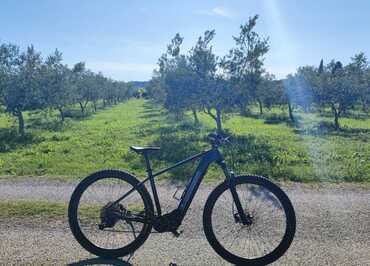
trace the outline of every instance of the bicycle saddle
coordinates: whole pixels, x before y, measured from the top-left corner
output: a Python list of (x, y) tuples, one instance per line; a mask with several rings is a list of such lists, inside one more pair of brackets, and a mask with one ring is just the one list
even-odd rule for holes
[(155, 151), (161, 149), (158, 147), (144, 147), (134, 146), (130, 146), (130, 149), (133, 151), (137, 153), (141, 153), (143, 154), (151, 151)]

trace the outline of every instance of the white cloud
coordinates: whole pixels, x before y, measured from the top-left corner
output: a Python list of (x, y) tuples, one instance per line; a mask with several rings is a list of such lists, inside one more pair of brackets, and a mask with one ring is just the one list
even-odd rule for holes
[(234, 15), (229, 11), (224, 8), (218, 7), (216, 7), (212, 9), (213, 14), (224, 17), (233, 17)]
[(233, 18), (236, 17), (236, 13), (232, 11), (229, 9), (222, 7), (214, 7), (213, 9), (209, 10), (200, 10), (196, 12), (199, 14), (211, 16), (217, 16), (229, 18)]
[(131, 63), (109, 62), (91, 62), (87, 63), (87, 67), (95, 72), (101, 72), (105, 75), (114, 79), (119, 80), (129, 81), (134, 80), (147, 80), (151, 78), (153, 70), (158, 66), (154, 64), (142, 63)]

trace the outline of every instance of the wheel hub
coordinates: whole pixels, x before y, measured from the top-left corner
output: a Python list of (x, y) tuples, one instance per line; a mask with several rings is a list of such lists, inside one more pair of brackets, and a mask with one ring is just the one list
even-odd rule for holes
[[(253, 223), (254, 217), (252, 216), (248, 213), (246, 213), (246, 215), (247, 221), (245, 225), (252, 225)], [(240, 213), (234, 213), (234, 220), (237, 224), (238, 223), (244, 224), (239, 214)]]

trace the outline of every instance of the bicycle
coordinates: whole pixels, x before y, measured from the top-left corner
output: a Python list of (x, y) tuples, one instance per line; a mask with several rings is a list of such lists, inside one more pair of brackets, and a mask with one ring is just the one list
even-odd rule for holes
[[(286, 194), (276, 185), (264, 177), (249, 175), (236, 176), (233, 172), (229, 170), (221, 153), (219, 147), (229, 142), (228, 138), (215, 134), (210, 134), (209, 138), (212, 145), (210, 149), (192, 156), (164, 169), (153, 172), (148, 154), (160, 149), (156, 147), (140, 147), (130, 146), (131, 150), (144, 156), (146, 165), (147, 177), (141, 182), (134, 176), (125, 171), (115, 170), (103, 170), (92, 174), (81, 181), (72, 194), (68, 210), (69, 223), (72, 232), (77, 241), (88, 251), (101, 257), (114, 258), (133, 254), (146, 240), (154, 228), (158, 233), (171, 232), (176, 236), (180, 235), (178, 230), (207, 171), (210, 164), (214, 162), (220, 166), (225, 176), (225, 181), (218, 185), (210, 194), (206, 202), (203, 212), (203, 227), (207, 240), (216, 253), (228, 262), (238, 265), (266, 265), (275, 261), (283, 255), (292, 243), (296, 228), (295, 212), (291, 202)], [(170, 170), (197, 159), (201, 160), (183, 192), (178, 207), (163, 215), (154, 178)], [(150, 182), (152, 197), (149, 193), (145, 185), (146, 181)]]

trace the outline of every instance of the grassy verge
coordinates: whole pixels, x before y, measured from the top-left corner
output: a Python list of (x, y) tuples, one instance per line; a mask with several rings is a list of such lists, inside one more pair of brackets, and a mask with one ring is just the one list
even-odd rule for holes
[(66, 218), (67, 214), (67, 209), (68, 207), (66, 203), (53, 203), (41, 201), (7, 201), (3, 202), (0, 202), (0, 217), (3, 218), (15, 217), (24, 218), (35, 218), (56, 219), (62, 219)]
[[(0, 218), (12, 218), (16, 217), (21, 218), (43, 219), (54, 220), (67, 219), (68, 205), (67, 203), (56, 203), (44, 201), (34, 201), (18, 200), (16, 201), (8, 201), (0, 202)], [(99, 219), (102, 205), (96, 205), (86, 204), (79, 207), (79, 214), (84, 220), (88, 219), (95, 220)], [(138, 212), (143, 211), (142, 205), (132, 204), (126, 207), (130, 211)]]

